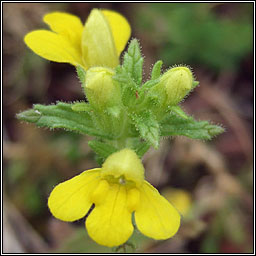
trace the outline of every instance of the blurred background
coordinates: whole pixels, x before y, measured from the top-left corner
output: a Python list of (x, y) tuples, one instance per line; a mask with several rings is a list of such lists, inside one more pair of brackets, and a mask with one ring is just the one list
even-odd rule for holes
[[(179, 232), (171, 239), (164, 241), (157, 241), (145, 237), (136, 231), (129, 241), (135, 246), (136, 252), (149, 253), (253, 253), (253, 99), (253, 3), (117, 3), (3, 3), (3, 168), (3, 225), (4, 252), (20, 253), (25, 252), (32, 253), (55, 252), (68, 253), (115, 252), (110, 248), (99, 246), (89, 238), (84, 227), (84, 220), (71, 223), (62, 222), (52, 217), (47, 207), (47, 198), (55, 185), (70, 178), (86, 169), (97, 167), (94, 156), (87, 144), (90, 138), (59, 130), (53, 132), (46, 129), (40, 129), (30, 124), (24, 124), (15, 119), (15, 114), (29, 108), (35, 103), (50, 104), (59, 101), (71, 102), (84, 99), (73, 65), (53, 63), (39, 57), (26, 47), (23, 41), (24, 35), (31, 30), (46, 28), (42, 21), (43, 14), (53, 11), (65, 11), (79, 16), (84, 23), (92, 8), (108, 8), (122, 13), (131, 23), (133, 37), (140, 39), (145, 62), (144, 80), (148, 78), (153, 63), (160, 59), (164, 61), (164, 70), (175, 64), (186, 64), (193, 68), (194, 74), (200, 84), (181, 106), (198, 120), (209, 120), (213, 123), (223, 125), (227, 131), (209, 142), (192, 140), (182, 137), (178, 137), (163, 141), (158, 151), (152, 150), (145, 155), (146, 178), (179, 209), (183, 216)], [(127, 251), (133, 251), (128, 245)]]

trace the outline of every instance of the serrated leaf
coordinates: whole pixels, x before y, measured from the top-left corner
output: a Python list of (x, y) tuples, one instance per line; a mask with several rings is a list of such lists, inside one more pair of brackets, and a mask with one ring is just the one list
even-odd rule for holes
[(149, 80), (143, 84), (142, 88), (141, 89), (142, 92), (144, 92), (159, 83), (161, 74), (161, 69), (163, 62), (160, 60), (156, 62), (153, 67), (151, 74), (151, 80)]
[(141, 85), (142, 79), (143, 59), (141, 55), (139, 41), (138, 43), (137, 39), (133, 39), (130, 43), (127, 51), (124, 56), (123, 64), (122, 66), (135, 82), (137, 85)]
[(189, 117), (181, 108), (180, 106), (171, 106), (169, 109), (179, 116), (184, 119), (188, 119)]
[[(27, 122), (32, 123), (40, 127), (47, 127), (51, 129), (60, 128), (71, 131), (94, 136), (99, 136), (99, 137), (111, 139), (112, 137), (108, 134), (106, 134), (100, 131), (95, 127), (90, 115), (86, 112), (76, 112), (72, 110), (72, 104), (64, 103), (60, 102), (55, 105), (42, 105), (38, 104), (34, 105), (32, 109), (25, 111), (17, 115), (18, 119), (20, 119)], [(38, 118), (31, 118), (34, 114)]]
[(114, 80), (118, 82), (121, 88), (121, 96), (123, 104), (126, 106), (134, 105), (134, 103), (136, 100), (136, 92), (138, 88), (135, 82), (134, 81), (124, 69), (120, 67), (117, 67), (116, 69), (116, 73), (113, 77)]
[(110, 155), (119, 150), (115, 148), (115, 147), (106, 143), (101, 142), (96, 140), (91, 140), (93, 141), (89, 141), (88, 144), (93, 151), (104, 160)]
[(149, 150), (150, 146), (151, 145), (146, 142), (141, 141), (133, 148), (138, 156), (141, 158), (143, 157), (145, 153)]
[(78, 65), (77, 67), (76, 65), (76, 71), (79, 79), (82, 85), (84, 85), (86, 76), (86, 72), (82, 66)]
[(144, 83), (141, 89), (141, 91), (145, 91), (149, 89), (159, 83), (160, 79), (159, 78), (152, 80), (148, 80), (148, 81)]
[(91, 106), (89, 106), (91, 105), (85, 102), (76, 102), (78, 103), (73, 103), (71, 107), (73, 111), (78, 112), (87, 112), (92, 110)]
[(149, 111), (144, 111), (146, 112), (136, 115), (138, 114), (134, 114), (131, 117), (135, 126), (138, 130), (142, 138), (151, 145), (155, 148), (158, 148), (159, 144), (159, 125), (153, 114)]
[(174, 136), (181, 135), (194, 139), (198, 139), (209, 140), (213, 137), (225, 131), (224, 130), (223, 128), (219, 126), (210, 124), (209, 123), (208, 121), (197, 121), (192, 118), (193, 117), (183, 118), (175, 113), (171, 113), (168, 118), (167, 118), (162, 122), (160, 126), (161, 128), (161, 136)]
[(126, 70), (119, 66), (119, 67), (116, 68), (116, 73), (113, 77), (113, 79), (120, 83), (121, 88), (126, 87), (132, 87), (135, 91), (138, 87), (134, 80), (130, 77)]
[(20, 120), (28, 122), (33, 123), (37, 122), (40, 118), (41, 117), (41, 113), (38, 111), (32, 110), (34, 109), (31, 109), (24, 111), (16, 115), (16, 117)]
[(104, 159), (98, 155), (95, 154), (94, 159), (99, 166), (102, 166), (104, 162)]
[(158, 79), (161, 75), (161, 70), (163, 62), (160, 60), (156, 62), (153, 67), (151, 74), (151, 80), (153, 80)]

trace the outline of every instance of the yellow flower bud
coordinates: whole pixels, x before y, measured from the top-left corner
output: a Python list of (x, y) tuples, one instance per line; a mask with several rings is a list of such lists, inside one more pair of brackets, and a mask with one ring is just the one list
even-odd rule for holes
[(192, 89), (193, 77), (191, 70), (189, 68), (180, 66), (178, 67), (172, 68), (168, 71), (161, 77), (160, 84), (165, 87), (165, 90), (167, 95), (166, 104), (169, 105), (177, 105), (189, 92)]
[(114, 71), (111, 69), (100, 67), (93, 67), (95, 68), (90, 68), (86, 73), (85, 85), (85, 89), (86, 95), (91, 105), (92, 105), (97, 108), (101, 108), (110, 107), (115, 105), (119, 103), (120, 99), (120, 88), (118, 84), (113, 81), (112, 76), (114, 75)]

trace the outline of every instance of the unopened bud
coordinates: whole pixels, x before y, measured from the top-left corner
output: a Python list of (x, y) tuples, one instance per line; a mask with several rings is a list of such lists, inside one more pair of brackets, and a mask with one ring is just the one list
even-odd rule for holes
[(85, 85), (85, 89), (86, 95), (91, 105), (97, 108), (101, 108), (110, 107), (116, 105), (120, 100), (120, 90), (119, 85), (115, 83), (112, 77), (114, 75), (114, 71), (110, 69), (101, 67), (93, 67), (95, 68), (90, 68), (86, 73)]
[(165, 87), (166, 95), (167, 96), (166, 100), (166, 104), (169, 105), (176, 105), (189, 93), (192, 88), (193, 82), (193, 76), (191, 71), (188, 67), (176, 67), (171, 69), (164, 74), (163, 75), (160, 80), (160, 84)]

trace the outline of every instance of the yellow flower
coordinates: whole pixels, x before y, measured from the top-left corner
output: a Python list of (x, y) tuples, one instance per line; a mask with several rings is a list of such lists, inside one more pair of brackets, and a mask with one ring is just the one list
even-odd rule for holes
[(136, 224), (141, 233), (149, 237), (160, 240), (172, 237), (177, 231), (180, 225), (180, 216), (177, 210), (163, 197), (159, 193), (155, 188), (144, 179), (144, 167), (135, 152), (129, 149), (124, 149), (109, 156), (106, 160), (101, 168), (88, 170), (75, 177), (56, 186), (51, 193), (48, 202), (49, 209), (55, 217), (64, 221), (75, 221), (85, 216), (94, 203), (95, 207), (86, 219), (86, 226), (89, 236), (99, 244), (110, 247), (117, 246), (126, 242), (132, 234), (134, 229), (132, 222), (132, 213), (134, 213)]
[(87, 69), (94, 66), (103, 66), (113, 68), (119, 64), (119, 55), (123, 50), (130, 36), (131, 32), (130, 25), (124, 17), (115, 11), (93, 9), (90, 14), (84, 26), (78, 17), (67, 13), (57, 12), (46, 14), (43, 19), (46, 24), (48, 24), (52, 31), (46, 30), (38, 30), (30, 32), (25, 36), (24, 40), (28, 47), (32, 49), (38, 55), (46, 59), (57, 62), (69, 63), (76, 66), (80, 65)]

